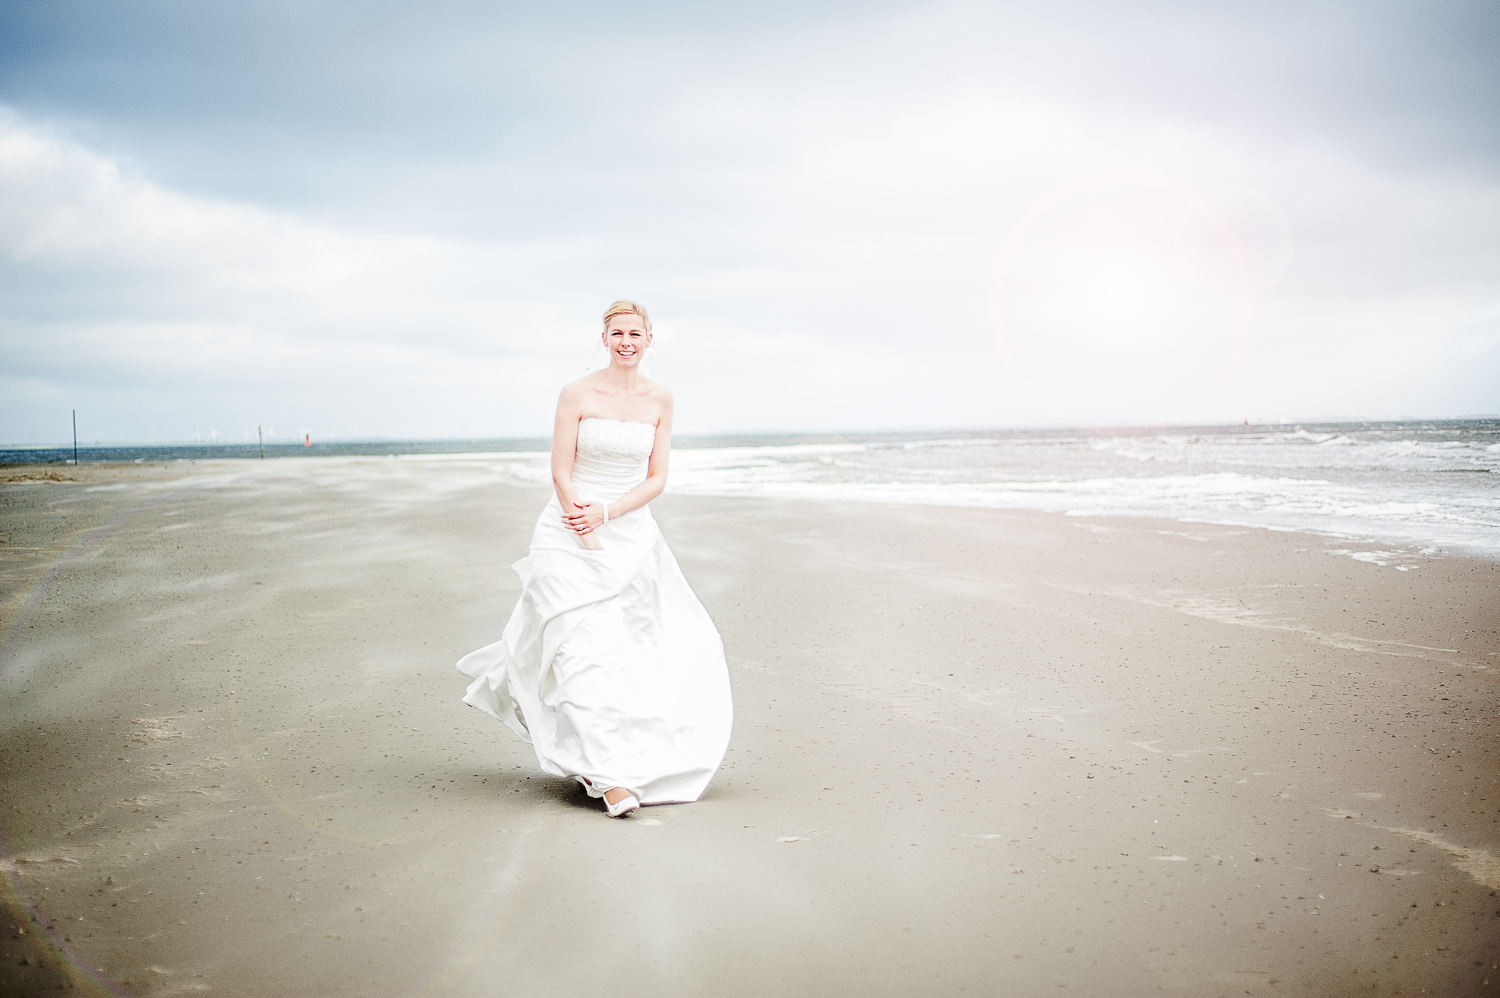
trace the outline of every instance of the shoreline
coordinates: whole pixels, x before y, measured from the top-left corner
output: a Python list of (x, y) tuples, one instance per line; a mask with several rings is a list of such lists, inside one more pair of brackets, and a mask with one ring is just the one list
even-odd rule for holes
[(1485, 994), (1499, 981), (1491, 891), (1500, 890), (1500, 746), (1491, 722), (1500, 674), (1500, 564), (1471, 557), (1428, 557), (1417, 572), (1327, 555), (1322, 537), (1141, 518), (1070, 517), (1042, 512), (663, 495), (652, 507), (687, 576), (725, 637), (738, 714), (729, 756), (703, 801), (610, 823), (567, 782), (541, 778), (525, 744), (463, 703), (456, 658), (499, 635), (519, 587), (508, 565), (522, 554), (547, 488), (516, 486), (483, 469), (366, 460), (365, 473), (300, 461), (265, 475), (176, 475), (137, 465), (74, 484), (3, 485), (4, 675), (0, 675), (7, 886), (33, 899), (36, 931), (0, 939), (0, 985), (168, 995), (201, 986), (237, 994), (483, 995), (500, 979), (518, 993), (595, 992), (628, 964), (620, 994), (1056, 993), (1059, 985), (1115, 994), (1325, 994), (1377, 983), (1380, 991)]
[[(1083, 520), (1154, 520), (1185, 525), (1200, 525), (1306, 535), (1311, 538), (1361, 546), (1367, 550), (1339, 552), (1356, 560), (1375, 559), (1377, 564), (1405, 564), (1409, 569), (1430, 556), (1468, 558), (1491, 562), (1500, 561), (1500, 547), (1374, 535), (1369, 532), (1324, 530), (1309, 526), (1256, 522), (1252, 520), (1166, 512), (1098, 512), (1087, 510), (1063, 511), (1043, 508), (893, 500), (842, 496), (752, 495), (710, 491), (675, 491), (669, 486), (663, 498), (694, 498), (823, 504), (846, 502), (867, 505), (939, 510), (966, 509), (1040, 514)], [(350, 455), (255, 459), (179, 459), (168, 462), (137, 462), (87, 463), (80, 468), (0, 463), (0, 485), (63, 483), (90, 485), (119, 485), (143, 481), (166, 481), (219, 474), (274, 474), (277, 467), (299, 467), (306, 462), (332, 466), (347, 465), (366, 466), (392, 460), (421, 466), (430, 464), (450, 468), (511, 456), (509, 452), (447, 453), (374, 455)], [(504, 484), (518, 489), (547, 488), (509, 475)]]

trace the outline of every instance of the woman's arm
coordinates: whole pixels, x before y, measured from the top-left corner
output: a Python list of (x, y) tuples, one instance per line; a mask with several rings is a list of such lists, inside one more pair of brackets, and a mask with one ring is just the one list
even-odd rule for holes
[(672, 415), (672, 401), (670, 395), (663, 392), (666, 396), (661, 416), (657, 425), (653, 448), (648, 462), (647, 477), (638, 485), (619, 499), (609, 504), (609, 515), (611, 519), (646, 505), (661, 494), (667, 481), (670, 450)]
[(560, 505), (564, 512), (563, 519), (565, 526), (577, 533), (582, 546), (591, 550), (602, 549), (598, 539), (589, 535), (591, 529), (572, 515), (586, 505), (578, 503), (579, 497), (573, 482), (573, 474), (576, 458), (578, 429), (582, 405), (582, 393), (576, 385), (571, 384), (564, 387), (560, 395), (554, 425), (551, 453), (551, 467), (554, 486)]
[(560, 503), (565, 511), (571, 509), (578, 496), (573, 484), (573, 473), (576, 457), (578, 426), (581, 415), (581, 392), (571, 384), (564, 387), (560, 395), (555, 418), (551, 449), (551, 468), (554, 487)]

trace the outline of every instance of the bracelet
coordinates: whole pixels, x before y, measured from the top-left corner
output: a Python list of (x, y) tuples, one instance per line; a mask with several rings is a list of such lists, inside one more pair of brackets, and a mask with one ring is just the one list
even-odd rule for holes
[(604, 514), (604, 518), (606, 523), (610, 520), (608, 503), (601, 501), (601, 505), (603, 506)]

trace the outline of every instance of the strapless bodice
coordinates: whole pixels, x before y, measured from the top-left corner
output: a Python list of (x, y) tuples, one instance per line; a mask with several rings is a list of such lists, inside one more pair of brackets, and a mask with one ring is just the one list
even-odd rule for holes
[(579, 421), (573, 481), (581, 497), (609, 502), (616, 500), (645, 479), (648, 459), (653, 449), (656, 430), (655, 424), (589, 417)]

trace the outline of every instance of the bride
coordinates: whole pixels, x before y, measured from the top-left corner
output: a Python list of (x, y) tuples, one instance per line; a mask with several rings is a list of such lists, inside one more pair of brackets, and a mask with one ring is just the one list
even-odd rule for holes
[(620, 300), (606, 310), (602, 337), (610, 365), (564, 387), (558, 405), (550, 456), (555, 492), (535, 527), (528, 556), (513, 566), (522, 580), (522, 594), (499, 641), (465, 656), (456, 667), (472, 679), (463, 701), (494, 716), (533, 745), (543, 772), (576, 779), (615, 817), (623, 817), (642, 805), (697, 801), (723, 759), (733, 721), (729, 682), (720, 635), (682, 574), (647, 505), (663, 491), (667, 476), (672, 416), (671, 393), (641, 374), (640, 362), (653, 337), (645, 308)]

